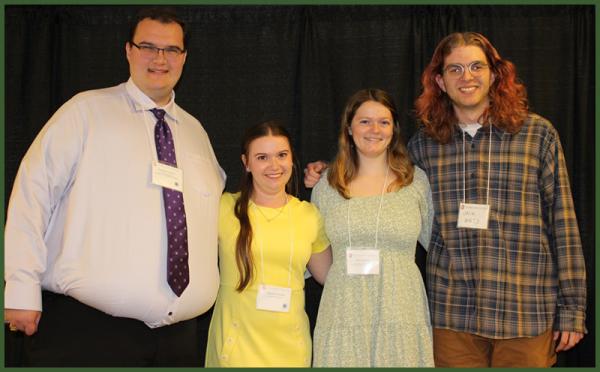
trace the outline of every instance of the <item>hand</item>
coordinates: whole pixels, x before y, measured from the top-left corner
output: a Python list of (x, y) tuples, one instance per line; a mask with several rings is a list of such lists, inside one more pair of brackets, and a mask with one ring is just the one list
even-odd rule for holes
[[(554, 331), (553, 338), (554, 342), (555, 341), (559, 340), (559, 341), (555, 350), (557, 353), (561, 351), (565, 351), (570, 349), (576, 345), (584, 336), (582, 333), (569, 331)], [(560, 335), (560, 341), (559, 339)]]
[(312, 188), (320, 180), (322, 172), (328, 167), (328, 164), (322, 161), (317, 161), (315, 162), (308, 163), (304, 171), (305, 176), (304, 177), (304, 183), (306, 188)]
[(9, 309), (4, 309), (4, 319), (5, 323), (9, 323), (11, 331), (21, 331), (30, 336), (34, 334), (37, 330), (38, 323), (41, 317), (41, 312), (33, 310)]

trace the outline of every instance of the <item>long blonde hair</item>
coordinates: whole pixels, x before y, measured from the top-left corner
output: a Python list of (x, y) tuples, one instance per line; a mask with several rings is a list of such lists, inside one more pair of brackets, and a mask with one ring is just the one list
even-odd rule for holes
[(410, 159), (400, 131), (397, 110), (390, 95), (385, 91), (378, 89), (364, 89), (356, 92), (349, 99), (346, 105), (342, 116), (338, 141), (338, 151), (328, 174), (328, 182), (334, 188), (345, 198), (349, 200), (348, 185), (357, 176), (359, 164), (357, 150), (349, 133), (349, 129), (357, 110), (364, 102), (371, 101), (382, 104), (391, 112), (393, 120), (393, 135), (387, 150), (388, 163), (391, 171), (395, 174), (396, 178), (388, 187), (387, 191), (394, 191), (413, 182), (414, 167)]

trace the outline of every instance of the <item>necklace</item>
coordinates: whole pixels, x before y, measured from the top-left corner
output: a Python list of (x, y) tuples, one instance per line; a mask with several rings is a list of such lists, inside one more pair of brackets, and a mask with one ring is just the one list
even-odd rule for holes
[(285, 198), (285, 203), (282, 207), (278, 209), (278, 211), (273, 217), (269, 218), (261, 209), (256, 203), (253, 203), (253, 205), (258, 212), (262, 215), (267, 222), (271, 222), (272, 221), (281, 215), (286, 206), (288, 202), (288, 196), (286, 193)]

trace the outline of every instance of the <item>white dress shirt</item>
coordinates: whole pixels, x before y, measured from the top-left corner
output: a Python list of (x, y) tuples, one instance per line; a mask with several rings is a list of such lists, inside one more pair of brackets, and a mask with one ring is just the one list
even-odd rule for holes
[(175, 141), (177, 164), (183, 171), (184, 189), (183, 194), (187, 218), (190, 282), (181, 297), (177, 297), (166, 282), (167, 235), (161, 187), (153, 184), (151, 178), (152, 162), (157, 159), (153, 135), (156, 119), (149, 110), (157, 105), (130, 80), (115, 87), (80, 93), (68, 101), (54, 114), (35, 139), (21, 163), (10, 199), (5, 230), (5, 308), (42, 310), (41, 288), (67, 295), (111, 315), (141, 320), (151, 327), (157, 327), (192, 318), (208, 310), (214, 302), (218, 288), (219, 278), (217, 262), (217, 214), (225, 177), (216, 159), (205, 130), (198, 121), (174, 103), (174, 93), (169, 104), (163, 107)]

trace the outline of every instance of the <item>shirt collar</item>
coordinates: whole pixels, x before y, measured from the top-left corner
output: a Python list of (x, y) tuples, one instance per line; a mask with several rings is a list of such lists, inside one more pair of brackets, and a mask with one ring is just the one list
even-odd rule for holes
[[(133, 106), (136, 111), (147, 111), (158, 107), (154, 101), (150, 98), (138, 88), (130, 77), (125, 86), (127, 92), (131, 100)], [(166, 111), (167, 116), (171, 119), (177, 122), (176, 105), (174, 101), (176, 92), (172, 91), (170, 101), (164, 106), (158, 108), (160, 108)]]
[[(492, 132), (495, 137), (500, 140), (503, 138), (504, 134), (506, 131), (504, 129), (500, 128), (497, 126), (492, 124), (493, 126), (493, 130)], [(458, 139), (462, 140), (462, 134), (463, 130), (462, 129), (457, 122), (454, 126), (454, 137)], [(482, 128), (479, 128), (479, 131), (486, 130), (484, 131), (489, 132), (489, 128), (486, 126), (482, 126)]]

